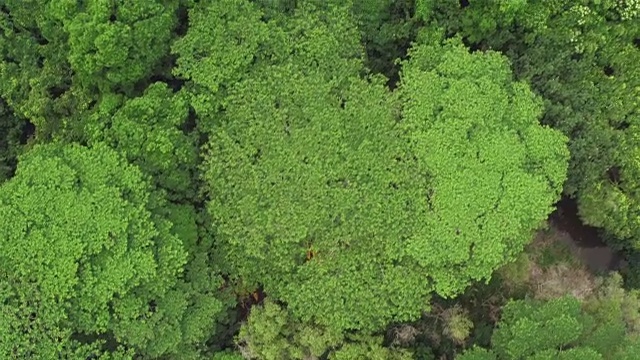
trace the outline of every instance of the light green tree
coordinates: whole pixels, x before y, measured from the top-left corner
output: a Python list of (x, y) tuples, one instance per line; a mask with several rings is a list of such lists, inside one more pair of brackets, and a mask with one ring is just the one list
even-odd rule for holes
[(543, 122), (565, 133), (570, 139), (571, 159), (565, 193), (576, 198), (583, 221), (590, 225), (603, 228), (610, 236), (613, 245), (640, 250), (640, 224), (637, 215), (640, 210), (640, 200), (638, 196), (638, 165), (636, 160), (638, 152), (638, 97), (640, 93), (640, 71), (637, 64), (640, 60), (640, 4), (636, 1), (619, 1), (609, 0), (577, 2), (566, 0), (540, 2), (519, 1), (517, 6), (506, 10), (502, 1), (471, 2), (468, 7), (452, 11), (441, 20), (449, 30), (461, 33), (472, 43), (480, 48), (492, 48), (503, 51), (513, 60), (516, 76), (530, 84), (545, 100), (545, 112)]
[[(211, 117), (208, 153), (204, 168), (211, 199), (208, 205), (226, 270), (250, 286), (263, 284), (267, 295), (285, 303), (293, 316), (302, 321), (338, 329), (377, 330), (388, 322), (415, 319), (426, 307), (431, 293), (454, 297), (473, 280), (488, 278), (492, 271), (522, 251), (531, 234), (551, 212), (565, 178), (568, 154), (562, 134), (538, 125), (541, 104), (524, 83), (513, 83), (508, 61), (497, 54), (470, 54), (459, 42), (441, 46), (417, 46), (404, 65), (399, 93), (390, 94), (381, 77), (360, 77), (364, 70), (356, 45), (359, 37), (347, 8), (334, 7), (332, 13), (317, 12), (311, 5), (298, 8), (285, 25), (280, 18), (267, 25), (279, 29), (267, 40), (264, 53), (274, 53), (272, 59), (259, 58), (246, 75), (230, 87), (223, 101), (224, 113)], [(295, 41), (281, 41), (295, 35)]]
[[(192, 358), (200, 352), (197, 346), (211, 334), (212, 316), (221, 311), (222, 305), (211, 293), (209, 301), (196, 302), (197, 282), (181, 278), (188, 255), (180, 238), (172, 232), (172, 223), (160, 212), (166, 205), (162, 199), (156, 197), (142, 173), (111, 149), (100, 144), (90, 149), (75, 145), (50, 144), (37, 146), (21, 157), (16, 175), (0, 187), (0, 258), (1, 287), (4, 301), (1, 307), (0, 352), (2, 358), (52, 359), (61, 356), (83, 358), (121, 345), (124, 352), (105, 355), (111, 358), (137, 353), (152, 357), (173, 354), (173, 358)], [(182, 224), (182, 231), (175, 232), (184, 235), (185, 228)]]
[(498, 53), (492, 52), (471, 54), (458, 40), (450, 40), (443, 46), (418, 45), (409, 52), (410, 60), (403, 64), (400, 93), (403, 105), (401, 127), (413, 156), (412, 167), (424, 179), (422, 185), (426, 208), (419, 235), (411, 237), (406, 245), (420, 265), (430, 268), (439, 294), (448, 296), (463, 288), (469, 279), (488, 278), (493, 270), (516, 256), (529, 241), (531, 232), (544, 221), (558, 199), (565, 178), (568, 155), (565, 137), (556, 131), (539, 125), (537, 120), (541, 112), (541, 102), (524, 83), (512, 81), (508, 61)]
[(317, 326), (308, 325), (297, 322), (287, 311), (277, 304), (267, 300), (263, 305), (252, 308), (249, 318), (242, 326), (236, 340), (238, 347), (246, 359), (275, 360), (317, 359), (327, 352), (341, 344), (343, 340), (343, 336), (340, 332), (336, 332)]
[(397, 348), (387, 348), (382, 346), (382, 339), (380, 338), (369, 336), (360, 336), (345, 344), (337, 350), (329, 354), (328, 359), (333, 360), (367, 359), (376, 360), (409, 360), (414, 358), (409, 351)]

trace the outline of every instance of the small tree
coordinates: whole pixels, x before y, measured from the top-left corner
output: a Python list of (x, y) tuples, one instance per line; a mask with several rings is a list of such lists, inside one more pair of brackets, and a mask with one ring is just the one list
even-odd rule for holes
[(461, 360), (500, 359), (630, 359), (637, 359), (638, 335), (637, 321), (640, 308), (637, 292), (627, 292), (621, 288), (621, 278), (615, 275), (604, 283), (599, 292), (582, 303), (572, 296), (566, 296), (548, 301), (522, 300), (509, 302), (503, 309), (502, 317), (493, 333), (491, 349), (474, 348), (457, 357)]
[(171, 200), (184, 202), (196, 198), (197, 186), (195, 182), (198, 153), (196, 142), (197, 134), (183, 129), (189, 118), (189, 105), (183, 94), (174, 95), (165, 83), (154, 83), (146, 89), (142, 96), (128, 99), (118, 94), (105, 94), (98, 109), (84, 120), (84, 132), (89, 144), (104, 142), (122, 154), (130, 162), (138, 166), (159, 188), (166, 190)]

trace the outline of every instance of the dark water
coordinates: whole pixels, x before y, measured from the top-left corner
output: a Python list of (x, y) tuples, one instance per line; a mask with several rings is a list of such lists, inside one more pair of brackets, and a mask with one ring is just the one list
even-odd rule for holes
[(613, 250), (605, 244), (599, 234), (599, 229), (583, 224), (578, 214), (577, 205), (573, 199), (563, 197), (557, 204), (557, 210), (551, 214), (549, 221), (551, 226), (560, 231), (567, 234), (569, 236), (563, 237), (563, 241), (567, 243), (581, 260), (593, 271), (600, 272), (620, 269), (623, 260), (621, 255)]
[(551, 224), (557, 229), (570, 234), (572, 239), (577, 246), (584, 248), (603, 247), (605, 244), (599, 235), (599, 229), (588, 225), (583, 224), (578, 214), (577, 204), (574, 200), (566, 197), (564, 197), (556, 204), (557, 210), (551, 214), (550, 219)]

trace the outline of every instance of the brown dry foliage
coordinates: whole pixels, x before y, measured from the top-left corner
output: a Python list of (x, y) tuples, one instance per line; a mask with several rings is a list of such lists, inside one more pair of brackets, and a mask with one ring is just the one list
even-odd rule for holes
[[(527, 274), (520, 274), (516, 279), (524, 282), (535, 298), (542, 300), (548, 300), (568, 295), (572, 295), (578, 299), (583, 300), (592, 295), (598, 286), (600, 282), (577, 257), (574, 249), (568, 245), (567, 234), (552, 227), (546, 230), (539, 231), (527, 249), (527, 259), (519, 264), (519, 270)], [(545, 252), (552, 252), (556, 262), (545, 268), (540, 264), (541, 258)]]
[(415, 339), (421, 332), (415, 327), (407, 324), (404, 324), (393, 328), (393, 345), (407, 346), (413, 343)]
[(553, 265), (545, 270), (534, 263), (531, 267), (530, 286), (535, 298), (543, 300), (550, 300), (567, 295), (571, 295), (580, 300), (584, 300), (594, 292), (599, 283), (589, 271), (582, 267), (570, 266), (562, 263)]

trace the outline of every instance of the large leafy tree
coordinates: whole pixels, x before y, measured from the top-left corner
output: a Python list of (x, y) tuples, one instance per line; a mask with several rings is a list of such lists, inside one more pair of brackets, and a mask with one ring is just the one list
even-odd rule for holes
[[(378, 328), (397, 309), (414, 309), (413, 314), (425, 305), (427, 292), (421, 284), (427, 283), (414, 263), (401, 261), (401, 242), (382, 241), (395, 238), (384, 234), (402, 231), (400, 216), (410, 221), (405, 204), (391, 197), (396, 169), (386, 169), (387, 164), (379, 160), (400, 155), (397, 137), (393, 137), (392, 105), (380, 80), (373, 86), (356, 78), (348, 92), (343, 90), (338, 97), (331, 94), (331, 86), (320, 75), (308, 76), (283, 66), (275, 68), (241, 84), (236, 95), (231, 97), (221, 126), (212, 134), (207, 173), (212, 199), (209, 206), (230, 270), (252, 284), (263, 283), (268, 294), (286, 301), (295, 314), (307, 320), (315, 317), (323, 324), (340, 328)], [(383, 155), (373, 144), (385, 144)], [(339, 105), (342, 99), (345, 103), (343, 110)]]
[(403, 103), (401, 126), (413, 157), (411, 167), (426, 180), (420, 185), (426, 193), (427, 212), (422, 220), (422, 232), (408, 243), (412, 253), (422, 266), (430, 267), (437, 263), (443, 268), (430, 270), (436, 275), (438, 293), (451, 296), (470, 279), (488, 277), (493, 269), (518, 254), (529, 240), (530, 232), (540, 224), (552, 210), (552, 204), (558, 199), (566, 174), (566, 166), (569, 155), (565, 145), (566, 137), (547, 127), (539, 126), (537, 120), (541, 112), (541, 104), (524, 83), (512, 81), (508, 61), (498, 53), (492, 52), (470, 54), (457, 39), (440, 46), (419, 45), (410, 51), (410, 60), (403, 65), (400, 89)]
[[(280, 19), (268, 25), (278, 30), (265, 45), (266, 50), (275, 54), (269, 64), (266, 60), (259, 61), (249, 76), (235, 85), (225, 100), (225, 116), (211, 124), (210, 155), (206, 168), (212, 199), (209, 206), (229, 271), (249, 284), (263, 283), (268, 294), (285, 301), (295, 316), (304, 320), (316, 319), (324, 325), (339, 328), (379, 328), (398, 309), (414, 309), (399, 316), (414, 314), (426, 305), (428, 290), (419, 284), (426, 282), (412, 263), (401, 261), (398, 244), (382, 243), (383, 233), (393, 231), (392, 208), (385, 209), (375, 204), (387, 202), (392, 189), (389, 184), (395, 175), (369, 151), (377, 151), (372, 144), (387, 144), (383, 156), (393, 159), (400, 154), (398, 137), (393, 136), (393, 102), (379, 79), (371, 79), (372, 84), (358, 78), (359, 61), (349, 55), (358, 53), (358, 33), (349, 22), (345, 9), (334, 8), (332, 16), (321, 15), (309, 8), (300, 9), (286, 22)], [(355, 237), (357, 221), (367, 221), (369, 231)], [(370, 181), (380, 176), (389, 178), (378, 182)], [(403, 206), (399, 202), (392, 207), (397, 209)], [(397, 286), (401, 280), (407, 286)], [(318, 304), (309, 310), (308, 304)]]
[(445, 22), (454, 31), (459, 31), (480, 48), (489, 47), (505, 51), (512, 58), (517, 76), (531, 83), (533, 88), (545, 98), (546, 111), (542, 121), (564, 132), (571, 139), (570, 148), (572, 156), (565, 192), (577, 198), (580, 214), (587, 224), (604, 228), (620, 246), (640, 249), (640, 224), (638, 218), (640, 203), (638, 196), (638, 167), (636, 159), (638, 151), (638, 97), (640, 93), (640, 73), (637, 64), (640, 60), (640, 6), (635, 1), (587, 1), (580, 3), (562, 0), (543, 2), (521, 1), (505, 7), (506, 2), (472, 2), (467, 8), (451, 11)]
[(209, 337), (211, 315), (219, 312), (222, 305), (213, 296), (209, 302), (195, 302), (198, 283), (180, 277), (188, 256), (178, 235), (189, 232), (188, 222), (175, 221), (179, 227), (172, 232), (172, 224), (160, 211), (165, 205), (162, 199), (152, 195), (151, 187), (138, 169), (128, 163), (114, 151), (103, 145), (89, 149), (76, 145), (51, 144), (37, 146), (20, 158), (16, 175), (0, 187), (0, 245), (2, 249), (0, 267), (3, 303), (1, 307), (0, 353), (3, 358), (30, 358), (51, 359), (60, 356), (82, 358), (122, 345), (122, 356), (133, 352), (155, 357), (165, 354), (192, 356), (199, 352), (193, 345)]
[[(416, 48), (404, 69), (399, 98), (387, 90), (381, 77), (360, 77), (364, 71), (356, 46), (359, 36), (345, 8), (333, 7), (331, 12), (316, 13), (311, 6), (301, 6), (285, 23), (279, 18), (268, 26), (280, 28), (262, 47), (274, 56), (258, 58), (248, 74), (230, 87), (223, 101), (224, 113), (210, 122), (210, 142), (205, 170), (211, 198), (209, 206), (228, 271), (250, 285), (263, 284), (267, 294), (285, 303), (296, 318), (336, 329), (375, 330), (391, 320), (408, 320), (419, 315), (432, 291), (448, 297), (461, 292), (472, 279), (488, 278), (494, 269), (517, 254), (529, 240), (530, 233), (546, 218), (558, 196), (565, 176), (568, 153), (562, 135), (536, 123), (542, 106), (524, 84), (512, 82), (508, 62), (497, 54), (470, 54), (459, 44)], [(280, 40), (295, 36), (296, 42)]]

